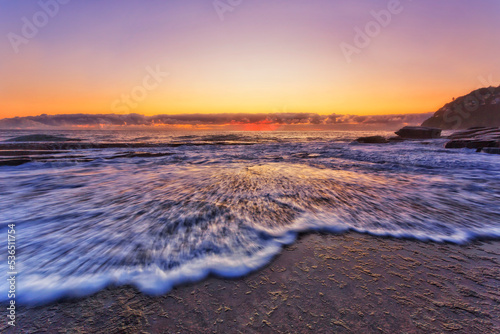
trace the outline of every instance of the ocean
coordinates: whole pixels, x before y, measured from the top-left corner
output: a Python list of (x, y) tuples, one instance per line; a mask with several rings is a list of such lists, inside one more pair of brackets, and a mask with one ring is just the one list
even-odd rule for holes
[[(357, 137), (371, 135), (391, 136), (391, 132), (250, 132), (83, 130), (79, 131), (0, 131), (0, 148), (5, 156), (25, 149), (30, 161), (16, 166), (0, 166), (0, 230), (6, 250), (8, 225), (15, 224), (17, 285), (16, 301), (28, 304), (49, 302), (59, 298), (85, 296), (111, 285), (131, 284), (148, 294), (163, 294), (179, 284), (198, 281), (211, 274), (227, 277), (238, 277), (265, 266), (301, 233), (311, 231), (340, 234), (351, 231), (385, 237), (416, 239), (431, 242), (467, 243), (477, 238), (500, 238), (500, 157), (463, 149), (444, 149), (445, 139), (409, 141), (384, 144), (360, 144), (351, 142)], [(11, 138), (41, 133), (36, 143), (4, 141)], [(0, 251), (0, 273), (8, 273), (8, 253)], [(81, 141), (48, 143), (48, 135), (79, 139)], [(8, 281), (4, 278), (0, 283), (0, 301), (7, 301)]]

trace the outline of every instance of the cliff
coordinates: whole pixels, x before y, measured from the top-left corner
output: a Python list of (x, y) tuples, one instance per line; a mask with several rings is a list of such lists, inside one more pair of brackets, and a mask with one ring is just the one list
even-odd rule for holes
[(437, 111), (433, 116), (422, 123), (422, 126), (430, 127), (434, 127), (446, 130), (466, 129), (472, 127), (500, 127), (500, 87), (496, 87), (482, 88), (460, 97), (447, 104)]

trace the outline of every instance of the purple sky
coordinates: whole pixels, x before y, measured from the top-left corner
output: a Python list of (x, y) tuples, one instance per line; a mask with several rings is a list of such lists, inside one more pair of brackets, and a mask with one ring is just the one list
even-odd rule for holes
[[(220, 1), (227, 11), (218, 13), (212, 0), (115, 1), (73, 0), (59, 6), (58, 13), (51, 17), (40, 12), (42, 8), (38, 1), (1, 1), (0, 6), (0, 104), (0, 117), (82, 112), (91, 113), (135, 112), (145, 114), (252, 112), (297, 112), (367, 114), (409, 113), (435, 111), (454, 96), (462, 95), (486, 83), (500, 85), (500, 1), (430, 0), (383, 1), (265, 0), (242, 1), (240, 5), (230, 6), (227, 0)], [(385, 24), (376, 23), (372, 11), (387, 13), (390, 8), (396, 9)], [(34, 36), (23, 35), (24, 17), (31, 25), (42, 19)], [(363, 31), (373, 29), (365, 45), (356, 44), (356, 27)], [(151, 69), (169, 74), (152, 78)], [(41, 0), (46, 5), (52, 0)]]

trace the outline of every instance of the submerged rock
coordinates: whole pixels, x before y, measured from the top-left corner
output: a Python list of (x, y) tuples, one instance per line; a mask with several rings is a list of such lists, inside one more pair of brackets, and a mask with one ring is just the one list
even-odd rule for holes
[(500, 154), (500, 148), (498, 147), (486, 147), (488, 148), (484, 148), (480, 151), (482, 152), (490, 154)]
[(379, 136), (369, 136), (367, 137), (361, 137), (357, 139), (356, 138), (356, 142), (361, 143), (373, 143), (377, 144), (382, 143), (388, 143), (388, 141), (385, 137)]
[(0, 159), (0, 166), (17, 166), (33, 161), (29, 158), (19, 158), (15, 159)]
[(495, 140), (453, 140), (447, 143), (446, 142), (445, 148), (460, 148), (481, 149), (487, 147), (499, 147), (499, 142)]
[(440, 138), (442, 129), (437, 128), (425, 127), (419, 126), (406, 126), (399, 130), (400, 131), (395, 132), (398, 136), (402, 138), (413, 139), (427, 139)]
[(392, 142), (398, 142), (407, 140), (407, 139), (397, 136), (392, 136), (394, 137), (390, 137), (388, 140)]

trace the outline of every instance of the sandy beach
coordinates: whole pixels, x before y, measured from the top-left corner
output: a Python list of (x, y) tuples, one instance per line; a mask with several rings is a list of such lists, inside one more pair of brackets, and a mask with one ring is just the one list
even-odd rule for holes
[(3, 324), (0, 330), (10, 333), (278, 333), (500, 333), (500, 242), (488, 240), (476, 241), (466, 245), (444, 244), (376, 237), (354, 233), (335, 235), (313, 233), (304, 235), (295, 243), (289, 246), (265, 268), (242, 278), (234, 279), (223, 279), (215, 277), (178, 287), (163, 296), (150, 296), (139, 293), (134, 287), (110, 287), (91, 296), (75, 300), (68, 300), (37, 307), (19, 308), (16, 331)]

